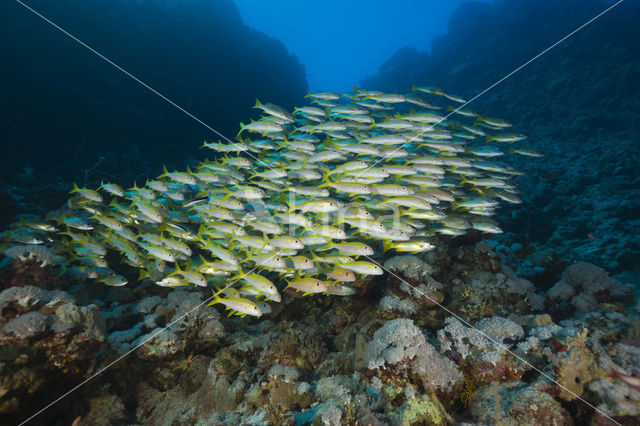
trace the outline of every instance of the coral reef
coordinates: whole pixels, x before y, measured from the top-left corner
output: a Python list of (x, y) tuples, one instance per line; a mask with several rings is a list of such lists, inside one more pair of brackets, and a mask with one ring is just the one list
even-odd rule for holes
[(6, 256), (17, 259), (24, 262), (25, 261), (33, 259), (38, 263), (40, 267), (44, 267), (48, 265), (60, 263), (59, 257), (52, 251), (46, 247), (37, 245), (17, 245), (8, 248), (3, 252)]
[[(626, 381), (639, 376), (639, 346), (631, 333), (639, 318), (630, 297), (613, 297), (628, 288), (588, 265), (582, 272), (572, 267), (564, 276), (580, 292), (606, 288), (605, 292), (593, 291), (600, 301), (594, 312), (536, 312), (529, 302), (513, 303), (516, 299), (535, 295), (559, 303), (543, 292), (535, 293), (531, 283), (516, 276), (488, 245), (474, 243), (453, 246), (439, 245), (432, 251), (418, 256), (399, 256), (390, 263), (395, 268), (364, 295), (345, 298), (295, 298), (284, 293), (281, 308), (258, 320), (222, 318), (215, 310), (201, 306), (207, 295), (201, 291), (144, 286), (140, 289), (112, 288), (103, 300), (91, 302), (81, 284), (65, 290), (47, 290), (31, 286), (13, 287), (0, 293), (3, 386), (10, 390), (0, 401), (6, 418), (19, 420), (25, 404), (42, 406), (77, 383), (128, 351), (135, 350), (57, 408), (43, 413), (43, 419), (96, 424), (116, 422), (155, 424), (179, 423), (188, 424), (421, 424), (474, 423), (537, 424), (606, 423), (608, 416), (627, 425), (638, 420), (639, 391)], [(464, 312), (460, 308), (480, 295), (491, 303), (486, 311)], [(423, 292), (439, 293), (440, 303), (460, 318), (425, 300)], [(598, 408), (597, 412), (580, 399)]]
[(602, 377), (604, 373), (597, 365), (595, 355), (586, 347), (586, 342), (588, 330), (584, 329), (581, 333), (578, 333), (574, 336), (568, 336), (564, 340), (560, 341), (556, 351), (552, 351), (548, 348), (545, 349), (546, 355), (554, 367), (558, 383), (563, 386), (559, 389), (559, 397), (566, 400), (571, 400), (583, 396), (584, 384)]
[[(0, 396), (0, 412), (7, 421), (18, 419), (35, 406), (47, 404), (51, 394), (62, 394), (80, 380), (89, 377), (98, 365), (94, 355), (103, 347), (107, 337), (105, 321), (96, 305), (79, 306), (74, 303), (72, 296), (60, 291), (50, 291), (27, 286), (10, 288), (0, 293), (0, 365), (0, 386), (3, 390)], [(62, 407), (56, 407), (55, 412)]]
[[(396, 425), (445, 424), (640, 424), (640, 306), (637, 282), (639, 243), (637, 171), (637, 96), (610, 96), (636, 84), (636, 44), (628, 50), (616, 48), (616, 42), (638, 34), (630, 12), (615, 29), (594, 24), (594, 31), (571, 40), (571, 47), (530, 72), (478, 100), (499, 116), (509, 95), (511, 115), (526, 125), (535, 147), (547, 153), (545, 160), (527, 167), (535, 176), (518, 176), (523, 206), (512, 214), (499, 212), (508, 232), (487, 239), (473, 230), (462, 236), (434, 236), (429, 252), (404, 256), (384, 243), (388, 253), (375, 255), (386, 271), (378, 276), (347, 283), (339, 290), (352, 297), (302, 297), (294, 291), (282, 292), (281, 301), (257, 318), (226, 318), (217, 310), (205, 306), (212, 292), (190, 284), (177, 289), (145, 283), (136, 286), (114, 287), (99, 286), (78, 275), (58, 276), (49, 252), (14, 241), (2, 250), (12, 257), (0, 263), (0, 418), (7, 423), (19, 423), (79, 385), (83, 385), (40, 414), (36, 420), (46, 424), (236, 424), (329, 425), (347, 424)], [(570, 20), (591, 16), (602, 2), (570, 0), (564, 8), (553, 1), (506, 0), (489, 4), (475, 2), (461, 7), (452, 20), (449, 34), (436, 41), (429, 55), (404, 49), (386, 63), (370, 86), (407, 92), (394, 79), (401, 75), (403, 82), (424, 79), (471, 95), (496, 80), (485, 70), (509, 71), (513, 68), (499, 58), (528, 59), (533, 43), (523, 43), (520, 34), (559, 37)], [(118, 176), (124, 180), (137, 161), (142, 174), (151, 167), (143, 144), (85, 166), (90, 181), (103, 175), (101, 167), (128, 169)], [(67, 184), (38, 182), (41, 165), (23, 170), (21, 185), (32, 184), (35, 192), (59, 201)], [(30, 204), (15, 186), (1, 185), (0, 202), (9, 200), (8, 212)], [(40, 239), (48, 234), (35, 230), (22, 234), (11, 228), (1, 239)], [(630, 130), (617, 133), (603, 130), (602, 122), (612, 127), (630, 122)], [(234, 15), (230, 2), (214, 2), (228, 14)], [(471, 55), (478, 46), (489, 46), (487, 55)], [(587, 67), (592, 71), (576, 73), (566, 67)], [(88, 151), (76, 154), (86, 160)], [(281, 46), (271, 46), (283, 56)]]
[[(629, 285), (626, 285), (608, 276), (605, 270), (589, 263), (583, 262), (579, 262), (568, 267), (562, 274), (562, 279), (558, 282), (547, 292), (547, 296), (554, 302), (568, 302), (576, 310), (580, 312), (591, 312), (598, 309), (599, 304), (606, 303), (616, 300), (620, 300), (630, 295), (631, 289)], [(568, 307), (566, 303), (561, 305), (566, 311)]]
[(553, 424), (571, 425), (573, 422), (568, 412), (551, 396), (546, 393), (538, 391), (530, 384), (519, 382), (512, 382), (501, 384), (489, 384), (475, 391), (470, 408), (472, 414), (477, 421), (486, 424), (503, 424), (507, 425), (536, 424), (544, 425)]
[(384, 374), (394, 370), (388, 367), (396, 365), (396, 370), (392, 374), (397, 374), (406, 368), (411, 373), (422, 378), (425, 389), (434, 390), (450, 390), (460, 384), (463, 378), (455, 363), (437, 353), (434, 347), (426, 341), (425, 337), (410, 319), (399, 319), (389, 320), (384, 326), (376, 331), (364, 354), (364, 359), (369, 369), (384, 369)]

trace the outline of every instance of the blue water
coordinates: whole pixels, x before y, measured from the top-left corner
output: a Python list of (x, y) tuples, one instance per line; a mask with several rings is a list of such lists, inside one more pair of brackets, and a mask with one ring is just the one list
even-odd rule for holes
[[(530, 281), (540, 295), (556, 285), (568, 265), (583, 261), (595, 264), (620, 280), (640, 288), (640, 172), (640, 1), (626, 0), (619, 4), (609, 0), (357, 1), (159, 0), (23, 1), (6, 0), (0, 4), (0, 97), (0, 232), (26, 214), (42, 216), (65, 205), (73, 183), (95, 189), (105, 180), (129, 188), (160, 175), (163, 164), (170, 170), (183, 170), (214, 154), (198, 149), (204, 141), (217, 142), (221, 134), (232, 139), (241, 125), (261, 116), (253, 107), (256, 99), (289, 109), (305, 104), (308, 91), (348, 92), (354, 88), (408, 94), (413, 85), (441, 87), (447, 92), (471, 101), (467, 108), (510, 121), (518, 131), (528, 135), (526, 147), (545, 153), (544, 159), (510, 156), (510, 162), (525, 174), (516, 178), (523, 203), (500, 208), (495, 217), (506, 233), (483, 238), (515, 274)], [(478, 241), (462, 238), (446, 238), (447, 247), (464, 247)], [(107, 297), (108, 290), (90, 288), (83, 297)], [(569, 315), (561, 305), (547, 311), (565, 320)], [(315, 416), (317, 410), (295, 414), (300, 420)], [(110, 301), (119, 299), (116, 291), (108, 295)], [(135, 422), (130, 406), (127, 421)], [(133, 303), (133, 294), (127, 294), (126, 303)]]

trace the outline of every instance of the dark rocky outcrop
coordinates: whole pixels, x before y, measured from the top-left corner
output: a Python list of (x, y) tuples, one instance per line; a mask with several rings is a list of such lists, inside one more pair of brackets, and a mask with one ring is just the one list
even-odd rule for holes
[[(557, 251), (570, 260), (586, 260), (606, 267), (615, 272), (638, 268), (632, 260), (640, 255), (640, 223), (630, 218), (630, 212), (640, 211), (640, 182), (636, 167), (640, 152), (640, 122), (637, 118), (640, 96), (640, 46), (637, 42), (640, 38), (640, 1), (622, 3), (482, 95), (468, 107), (487, 115), (507, 118), (514, 123), (514, 128), (530, 136), (526, 145), (545, 153), (545, 159), (509, 158), (512, 164), (528, 173), (519, 180), (525, 202), (514, 212), (513, 206), (500, 220), (506, 230), (515, 233), (521, 244), (540, 243)], [(438, 86), (452, 93), (471, 99), (603, 11), (614, 3), (601, 0), (497, 0), (492, 4), (473, 2), (463, 4), (452, 16), (448, 33), (434, 40), (430, 52), (421, 52), (408, 48), (400, 49), (381, 66), (377, 75), (366, 78), (361, 87), (402, 93), (408, 91), (412, 84)]]
[[(0, 13), (4, 21), (0, 29), (0, 51), (3, 61), (0, 89), (3, 99), (0, 109), (0, 138), (3, 149), (0, 158), (0, 181), (3, 187), (16, 185), (24, 200), (13, 200), (18, 210), (40, 208), (43, 212), (59, 206), (72, 181), (96, 185), (101, 179), (116, 180), (125, 186), (160, 173), (162, 164), (183, 168), (188, 156), (197, 156), (197, 149), (204, 139), (219, 139), (216, 135), (15, 2), (1, 2)], [(289, 108), (300, 103), (307, 89), (305, 70), (296, 57), (288, 53), (281, 42), (244, 25), (236, 5), (231, 0), (149, 1), (103, 0), (87, 2), (61, 1), (30, 1), (29, 5), (226, 136), (236, 136), (239, 122), (258, 116), (251, 108), (257, 98)]]

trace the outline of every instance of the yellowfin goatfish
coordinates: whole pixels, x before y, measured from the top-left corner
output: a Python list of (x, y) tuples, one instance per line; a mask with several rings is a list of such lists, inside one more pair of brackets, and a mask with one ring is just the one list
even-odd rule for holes
[(74, 182), (73, 186), (73, 190), (69, 192), (72, 193), (77, 193), (79, 194), (86, 199), (100, 203), (104, 200), (103, 199), (102, 197), (97, 191), (86, 188), (79, 188)]
[[(465, 99), (431, 86), (414, 86), (411, 93), (403, 94), (357, 89), (345, 93), (321, 92), (307, 95), (309, 102), (289, 112), (285, 108), (255, 100), (260, 119), (242, 125), (236, 141), (204, 142), (202, 146), (215, 152), (214, 159), (204, 159), (183, 171), (164, 169), (158, 178), (125, 191), (115, 183), (102, 183), (97, 190), (75, 186), (65, 208), (42, 219), (23, 219), (0, 238), (3, 247), (7, 244), (36, 244), (60, 257), (64, 270), (82, 279), (91, 278), (113, 285), (124, 285), (131, 276), (162, 286), (224, 284), (214, 296), (213, 304), (224, 304), (233, 314), (259, 316), (271, 308), (257, 299), (280, 302), (279, 289), (287, 279), (289, 293), (343, 295), (355, 293), (356, 288), (341, 284), (356, 281), (356, 275), (381, 275), (382, 268), (368, 257), (383, 251), (418, 253), (432, 250), (441, 236), (456, 237), (472, 232), (493, 233), (503, 232), (494, 219), (502, 203), (522, 203), (513, 179), (523, 173), (507, 163), (516, 156), (539, 157), (543, 154), (519, 145), (527, 136), (508, 129), (513, 126), (504, 119), (487, 117), (459, 106)], [(245, 277), (242, 270), (256, 267)]]
[(207, 306), (211, 306), (215, 304), (222, 304), (232, 311), (229, 315), (238, 315), (242, 317), (248, 315), (258, 317), (262, 316), (263, 313), (255, 303), (249, 299), (232, 297), (223, 298), (217, 295)]

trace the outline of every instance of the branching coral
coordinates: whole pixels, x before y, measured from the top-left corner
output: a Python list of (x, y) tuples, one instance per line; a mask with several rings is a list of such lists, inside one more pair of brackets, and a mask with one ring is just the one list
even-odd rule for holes
[(471, 399), (473, 393), (476, 388), (475, 384), (468, 373), (463, 372), (464, 378), (463, 389), (460, 395), (460, 399), (464, 406), (467, 407), (470, 405)]

